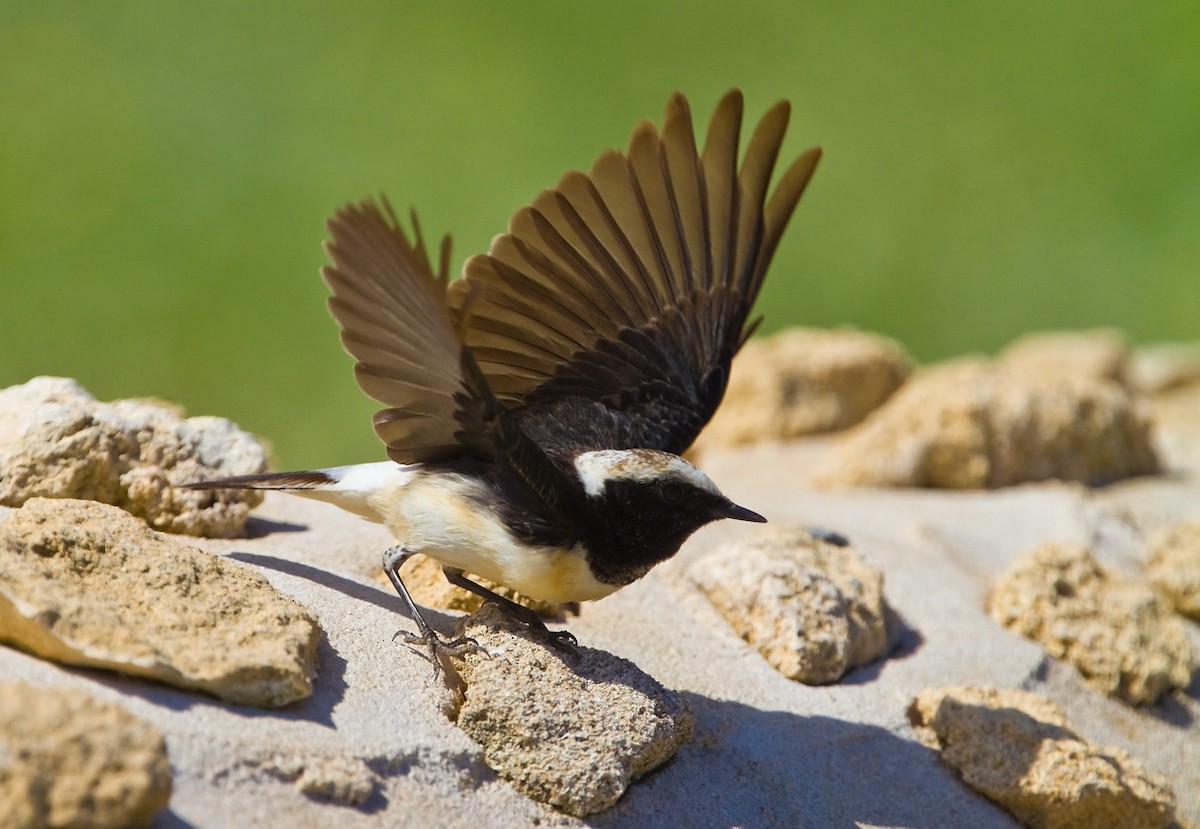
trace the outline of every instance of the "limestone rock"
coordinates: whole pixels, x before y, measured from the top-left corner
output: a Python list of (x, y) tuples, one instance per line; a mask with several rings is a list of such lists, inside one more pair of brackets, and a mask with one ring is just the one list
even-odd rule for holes
[(824, 330), (793, 328), (775, 335), (749, 341), (734, 360), (726, 395), (720, 408), (697, 442), (698, 452), (707, 447), (738, 445), (843, 429), (858, 422), (887, 399), (910, 375), (912, 363), (899, 344), (881, 336), (848, 329)]
[(460, 622), (460, 634), (474, 638), (486, 652), (467, 652), (459, 663), (466, 696), (455, 716), (459, 726), (483, 747), (485, 762), (527, 796), (578, 817), (602, 811), (617, 801), (631, 782), (666, 762), (691, 736), (695, 720), (687, 703), (628, 661), (598, 650), (580, 646), (578, 658), (563, 654), (514, 625), (496, 606), (487, 603), (480, 611)]
[(1197, 662), (1182, 621), (1172, 613), (1170, 606), (1149, 587), (1102, 569), (1086, 549), (1078, 544), (1050, 543), (1041, 545), (1014, 563), (988, 594), (987, 609), (992, 618), (1009, 629), (1041, 644), (1051, 655), (1075, 666), (1089, 683), (1101, 691), (1136, 705), (1153, 703), (1167, 691), (1188, 686)]
[(142, 399), (100, 403), (73, 380), (40, 376), (24, 384), (0, 390), (0, 505), (19, 506), (31, 497), (80, 498), (117, 505), (142, 518), (156, 529), (199, 536), (230, 537), (240, 534), (251, 509), (261, 502), (261, 493), (230, 491), (194, 491), (176, 488), (178, 484), (205, 479), (265, 471), (267, 458), (262, 444), (225, 419), (210, 417), (181, 418), (176, 408)]
[(301, 605), (273, 589), (264, 577), (249, 568), (196, 549), (172, 537), (158, 534), (121, 509), (88, 501), (35, 498), (0, 522), (0, 639), (49, 660), (155, 679), (183, 688), (200, 690), (235, 703), (273, 708), (311, 695), (320, 630), (314, 617)]
[(1159, 394), (1189, 386), (1200, 384), (1200, 343), (1159, 343), (1138, 348), (1133, 356), (1130, 368), (1131, 379), (1135, 387), (1147, 394)]
[(1176, 471), (1200, 473), (1200, 383), (1192, 383), (1173, 388), (1156, 395), (1150, 401), (1153, 415), (1156, 450), (1162, 459), (1165, 468)]
[(1179, 613), (1200, 621), (1200, 521), (1178, 523), (1154, 541), (1149, 558), (1148, 576), (1155, 586)]
[(689, 574), (740, 636), (759, 650), (765, 659), (788, 678), (811, 684), (833, 683), (852, 668), (875, 660), (886, 654), (889, 644), (882, 572), (865, 561), (852, 547), (835, 545), (800, 528), (771, 528), (744, 539), (723, 545), (694, 563)]
[[(405, 564), (401, 573), (404, 583), (417, 603), (423, 606), (468, 613), (478, 610), (483, 605), (483, 598), (449, 583), (443, 574), (441, 564), (425, 555), (416, 555)], [(572, 607), (529, 598), (507, 587), (468, 573), (469, 578), (503, 596), (532, 609), (545, 618), (563, 618), (563, 608)], [(378, 571), (378, 580), (391, 590), (391, 583), (382, 571)]]
[(1152, 446), (1149, 413), (1144, 403), (1114, 382), (1085, 377), (1022, 372), (976, 360), (964, 360), (926, 370), (912, 379), (889, 401), (843, 439), (827, 464), (814, 473), (814, 483), (830, 486), (911, 486), (960, 489), (981, 489), (1049, 479), (1071, 480), (1096, 485), (1159, 470), (1158, 460)]
[(1094, 746), (1071, 730), (1062, 711), (1053, 702), (1026, 691), (966, 687), (933, 689), (922, 692), (910, 706), (909, 717), (914, 726), (969, 785), (1013, 814), (1023, 825), (1037, 829), (1092, 829), (1096, 827), (1120, 827), (1124, 829), (1164, 829), (1172, 823), (1176, 800), (1165, 779), (1148, 771), (1120, 748)]
[(171, 771), (164, 738), (154, 726), (132, 715), (119, 705), (99, 700), (82, 691), (32, 686), (22, 682), (0, 682), (0, 811), (5, 826), (14, 829), (49, 827), (123, 827), (146, 826), (167, 805), (172, 789)]
[(1025, 335), (1015, 340), (1000, 353), (997, 360), (1007, 368), (1020, 373), (1034, 373), (1063, 377), (1084, 377), (1114, 381), (1121, 384), (1128, 383), (1132, 355), (1125, 337), (1116, 329), (1095, 329), (1093, 330), (1041, 332)]

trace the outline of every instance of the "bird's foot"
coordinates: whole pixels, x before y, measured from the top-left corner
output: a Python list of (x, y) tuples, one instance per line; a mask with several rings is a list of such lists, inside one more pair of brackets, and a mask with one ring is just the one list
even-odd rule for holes
[(549, 643), (553, 648), (576, 658), (579, 656), (578, 645), (576, 637), (568, 631), (551, 631), (543, 626), (542, 630), (546, 636)]
[(467, 653), (486, 652), (475, 639), (468, 637), (460, 637), (450, 640), (444, 639), (431, 628), (425, 628), (422, 632), (413, 634), (405, 631), (398, 631), (392, 639), (401, 638), (409, 648), (434, 666), (435, 671), (452, 669), (450, 658), (463, 658)]

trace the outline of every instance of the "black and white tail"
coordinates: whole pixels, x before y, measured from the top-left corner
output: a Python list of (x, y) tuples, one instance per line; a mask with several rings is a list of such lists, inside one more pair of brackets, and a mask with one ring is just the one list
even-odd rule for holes
[(412, 479), (414, 472), (411, 467), (388, 461), (306, 471), (256, 474), (187, 483), (182, 488), (198, 490), (227, 489), (279, 490), (327, 502), (372, 521), (379, 522), (383, 520), (378, 507)]

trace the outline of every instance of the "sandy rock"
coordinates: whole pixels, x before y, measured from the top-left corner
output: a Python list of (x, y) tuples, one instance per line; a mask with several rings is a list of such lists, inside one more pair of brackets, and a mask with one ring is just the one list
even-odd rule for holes
[(1155, 448), (1163, 460), (1163, 467), (1175, 471), (1200, 473), (1200, 383), (1193, 383), (1170, 389), (1153, 397), (1150, 402), (1154, 425)]
[(833, 683), (852, 668), (884, 656), (889, 646), (882, 572), (865, 561), (852, 547), (833, 544), (801, 528), (770, 528), (752, 536), (725, 544), (694, 563), (689, 574), (740, 636), (759, 650), (765, 659), (788, 678), (811, 684)]
[(0, 682), (0, 814), (6, 827), (123, 827), (146, 826), (167, 805), (173, 787), (165, 740), (155, 727), (114, 704), (99, 700), (82, 691), (32, 686), (23, 682)]
[(314, 617), (294, 600), (280, 594), (257, 572), (153, 531), (119, 508), (88, 501), (34, 498), (0, 522), (0, 639), (41, 657), (68, 664), (107, 669), (206, 692), (233, 703), (270, 707), (280, 706), (311, 695), (320, 630)]
[(260, 493), (229, 491), (192, 491), (175, 488), (178, 484), (215, 477), (262, 472), (266, 467), (266, 453), (259, 441), (223, 418), (207, 417), (181, 418), (177, 408), (146, 400), (126, 400), (101, 404), (72, 379), (40, 377), (0, 391), (0, 505), (19, 506), (31, 497), (80, 498), (117, 505), (142, 518), (156, 529), (199, 536), (230, 537), (240, 534), (251, 509), (262, 501)]
[(1151, 547), (1147, 575), (1155, 586), (1179, 613), (1200, 621), (1200, 521), (1178, 523), (1154, 541)]
[(911, 360), (897, 343), (881, 336), (848, 329), (826, 330), (795, 328), (748, 342), (735, 359), (723, 404), (697, 441), (698, 452), (707, 447), (738, 445), (843, 429), (858, 422), (887, 399), (905, 381), (912, 369)]
[[(401, 577), (414, 599), (419, 605), (472, 614), (482, 606), (484, 600), (475, 594), (449, 583), (445, 577), (440, 563), (423, 555), (416, 555), (405, 564), (401, 572)], [(564, 606), (525, 597), (510, 588), (495, 583), (483, 578), (468, 574), (469, 578), (503, 596), (532, 609), (545, 618), (562, 618)], [(377, 581), (391, 589), (390, 581), (385, 573), (378, 571)]]
[(691, 736), (695, 720), (687, 703), (626, 660), (595, 649), (580, 646), (578, 657), (565, 655), (517, 628), (491, 603), (460, 623), (460, 634), (474, 638), (486, 652), (467, 652), (459, 666), (467, 686), (465, 700), (455, 714), (458, 725), (483, 747), (485, 762), (527, 796), (578, 817), (596, 813), (613, 806), (631, 782), (667, 761)]
[(1070, 729), (1063, 712), (1053, 702), (1026, 691), (968, 687), (932, 689), (920, 693), (909, 708), (909, 718), (923, 738), (940, 751), (943, 760), (957, 770), (967, 784), (1003, 807), (1026, 826), (1038, 829), (1093, 829), (1097, 827), (1120, 827), (1124, 829), (1164, 829), (1171, 824), (1176, 800), (1165, 779), (1146, 770), (1122, 749), (1093, 746)]
[(1091, 685), (1106, 693), (1136, 705), (1151, 704), (1167, 691), (1188, 686), (1197, 662), (1182, 621), (1151, 588), (1102, 569), (1086, 549), (1078, 544), (1045, 543), (1016, 561), (992, 589), (987, 598), (987, 612), (1000, 624), (1040, 644), (1053, 656), (1074, 665)]
[(1045, 374), (1062, 377), (1083, 377), (1108, 380), (1126, 385), (1130, 373), (1131, 351), (1123, 334), (1115, 329), (1094, 329), (1075, 331), (1038, 332), (1017, 338), (998, 355), (998, 361), (1005, 367), (1018, 372)]
[(1057, 479), (1099, 484), (1157, 471), (1159, 466), (1151, 441), (1149, 414), (1143, 402), (1116, 383), (1090, 378), (1016, 371), (976, 360), (964, 360), (929, 369), (917, 375), (860, 426), (846, 435), (828, 462), (814, 473), (813, 482), (824, 486), (909, 486), (966, 489), (992, 488), (1030, 481)]
[(1135, 351), (1130, 368), (1131, 379), (1134, 386), (1145, 394), (1159, 394), (1200, 383), (1200, 343), (1160, 343), (1141, 347)]
[(339, 805), (356, 807), (365, 804), (379, 787), (379, 780), (360, 759), (349, 757), (330, 757), (326, 758), (308, 758), (296, 780), (297, 787), (307, 797), (328, 801)]

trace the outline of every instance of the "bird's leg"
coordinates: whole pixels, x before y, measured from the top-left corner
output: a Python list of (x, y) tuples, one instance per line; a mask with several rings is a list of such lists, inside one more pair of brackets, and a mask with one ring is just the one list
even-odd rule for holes
[(411, 617), (417, 626), (418, 635), (404, 634), (405, 642), (411, 646), (421, 645), (427, 650), (429, 659), (436, 670), (445, 670), (448, 674), (454, 671), (453, 667), (442, 657), (448, 655), (459, 656), (466, 651), (480, 649), (478, 643), (468, 637), (462, 637), (449, 641), (443, 640), (433, 629), (424, 618), (399, 575), (399, 571), (405, 562), (415, 554), (401, 545), (397, 545), (387, 549), (383, 555), (383, 569), (396, 590), (407, 606)]
[(574, 656), (578, 655), (576, 638), (569, 631), (550, 631), (536, 611), (515, 602), (467, 578), (461, 569), (444, 566), (443, 573), (450, 583), (498, 605), (502, 610), (529, 629), (546, 637), (551, 645)]

